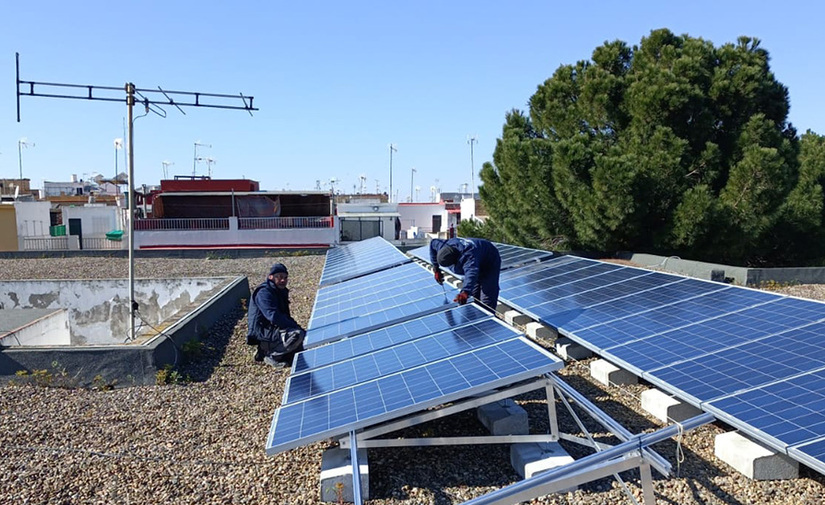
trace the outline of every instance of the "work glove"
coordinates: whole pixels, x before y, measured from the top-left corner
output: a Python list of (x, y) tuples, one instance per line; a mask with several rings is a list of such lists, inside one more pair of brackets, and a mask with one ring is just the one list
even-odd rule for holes
[(460, 291), (453, 301), (458, 303), (459, 305), (463, 305), (467, 303), (469, 296), (467, 292), (463, 291)]
[(439, 268), (436, 267), (434, 270), (434, 275), (435, 281), (439, 284), (443, 284), (444, 280), (443, 274), (442, 273)]

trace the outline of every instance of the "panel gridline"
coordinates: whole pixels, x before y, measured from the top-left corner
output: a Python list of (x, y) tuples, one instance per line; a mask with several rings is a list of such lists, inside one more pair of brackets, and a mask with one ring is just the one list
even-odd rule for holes
[(267, 454), (274, 454), (299, 445), (374, 424), (382, 421), (483, 392), (557, 370), (563, 365), (559, 360), (521, 336), (500, 343), (346, 388), (298, 402), (283, 405), (276, 411), (267, 441)]
[(367, 240), (328, 250), (323, 271), (321, 277), (321, 285), (331, 284), (403, 263), (411, 261), (407, 256), (381, 237), (375, 237)]
[(295, 358), (295, 373), (326, 365), (396, 344), (452, 328), (457, 328), (478, 320), (492, 317), (490, 313), (484, 311), (474, 304), (467, 304), (423, 317), (345, 339), (298, 353)]
[(825, 332), (825, 323), (819, 322), (805, 327), (795, 328), (731, 348), (647, 372), (644, 377), (669, 384), (694, 398), (699, 402), (712, 400), (719, 397), (825, 367), (825, 355), (822, 351), (822, 336)]
[[(369, 331), (383, 325), (388, 325), (406, 318), (426, 315), (454, 305), (451, 301), (458, 291), (451, 288), (446, 288), (447, 296), (440, 288), (437, 292), (437, 296), (431, 296), (400, 305), (377, 309), (377, 311), (323, 326), (307, 330), (304, 345), (308, 348), (324, 343), (340, 339), (357, 333)], [(390, 300), (386, 303), (394, 303)]]
[[(601, 264), (592, 261), (570, 257), (557, 258), (535, 265), (530, 265), (517, 269), (503, 272), (500, 276), (500, 286), (503, 291), (517, 289), (524, 285), (541, 282), (551, 286), (555, 283), (562, 283), (560, 277), (577, 271), (598, 266)], [(609, 269), (601, 267), (597, 272), (608, 271)], [(588, 274), (581, 273), (577, 279)]]
[(286, 388), (286, 403), (292, 403), (309, 397), (315, 396), (435, 361), (512, 338), (518, 334), (495, 319), (491, 318), (459, 328), (430, 335), (331, 364), (332, 365), (289, 376)]
[(746, 425), (761, 432), (771, 438), (774, 446), (783, 447), (795, 445), (818, 439), (825, 436), (825, 369), (815, 371), (709, 402), (706, 407), (713, 413), (731, 417), (734, 423)]
[(320, 287), (316, 294), (316, 305), (323, 305), (326, 300), (370, 290), (376, 285), (382, 285), (394, 282), (397, 280), (401, 281), (411, 277), (420, 277), (422, 273), (427, 274), (427, 271), (419, 265), (412, 263), (405, 264), (392, 267), (376, 272), (328, 286)]
[(516, 300), (525, 296), (532, 296), (539, 300), (543, 295), (543, 291), (554, 288), (559, 289), (565, 285), (607, 273), (616, 271), (618, 267), (605, 264), (601, 265), (588, 262), (575, 262), (554, 267), (551, 271), (543, 270), (538, 270), (517, 278), (508, 281), (502, 285), (502, 291), (506, 292), (508, 299)]
[(775, 300), (777, 296), (767, 293), (738, 289), (725, 286), (717, 291), (713, 291), (673, 304), (662, 306), (652, 305), (653, 309), (625, 318), (608, 322), (577, 331), (571, 336), (585, 344), (600, 349), (611, 349), (672, 330), (706, 321), (743, 308)]
[(430, 296), (445, 298), (446, 289), (439, 286), (422, 270), (418, 278), (407, 279), (403, 282), (378, 285), (371, 291), (358, 291), (350, 295), (343, 294), (335, 297), (326, 297), (322, 306), (316, 305), (313, 311), (308, 327), (313, 328), (320, 327), (357, 316), (361, 314), (379, 310)]
[[(493, 242), (501, 257), (501, 269), (506, 270), (531, 262), (536, 262), (553, 256), (553, 252), (541, 250), (521, 247), (508, 244)], [(431, 263), (429, 253), (429, 245), (416, 248), (408, 251), (408, 254), (426, 263)]]

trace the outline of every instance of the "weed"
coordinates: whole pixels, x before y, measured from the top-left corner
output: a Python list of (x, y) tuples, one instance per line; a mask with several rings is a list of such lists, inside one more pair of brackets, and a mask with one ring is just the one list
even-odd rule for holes
[(191, 382), (191, 377), (181, 374), (179, 371), (175, 370), (171, 364), (166, 364), (164, 367), (156, 372), (156, 385), (178, 385)]
[(183, 344), (181, 349), (184, 356), (186, 360), (194, 360), (201, 357), (203, 352), (204, 347), (204, 343), (195, 338), (192, 338)]
[(104, 379), (102, 375), (98, 374), (93, 379), (93, 389), (100, 391), (108, 391), (113, 390), (117, 383), (116, 379), (109, 382)]

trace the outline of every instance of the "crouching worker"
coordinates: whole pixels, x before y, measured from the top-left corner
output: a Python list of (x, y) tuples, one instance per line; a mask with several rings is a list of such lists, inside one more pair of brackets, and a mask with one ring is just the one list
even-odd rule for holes
[(247, 344), (258, 346), (254, 356), (255, 361), (262, 361), (271, 366), (278, 368), (291, 366), (295, 354), (303, 350), (305, 332), (291, 316), (289, 307), (288, 272), (286, 266), (277, 262), (271, 268), (266, 280), (252, 292), (248, 305), (248, 325)]
[(497, 307), (499, 292), (499, 276), (501, 268), (501, 257), (495, 245), (486, 239), (472, 238), (453, 238), (448, 240), (436, 239), (431, 240), (429, 250), (431, 262), (433, 264), (435, 280), (440, 284), (444, 281), (443, 275), (439, 267), (448, 267), (457, 274), (464, 276), (462, 289), (453, 301), (465, 305), (470, 295), (494, 312)]

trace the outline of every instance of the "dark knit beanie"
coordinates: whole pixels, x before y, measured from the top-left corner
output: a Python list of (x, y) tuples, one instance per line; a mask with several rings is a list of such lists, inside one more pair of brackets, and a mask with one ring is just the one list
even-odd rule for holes
[(446, 245), (439, 249), (437, 256), (437, 261), (440, 266), (448, 267), (454, 265), (458, 259), (459, 255), (458, 250), (454, 247)]
[(288, 272), (286, 266), (281, 263), (276, 263), (270, 268), (269, 275), (273, 275), (277, 273), (282, 273), (288, 275)]

